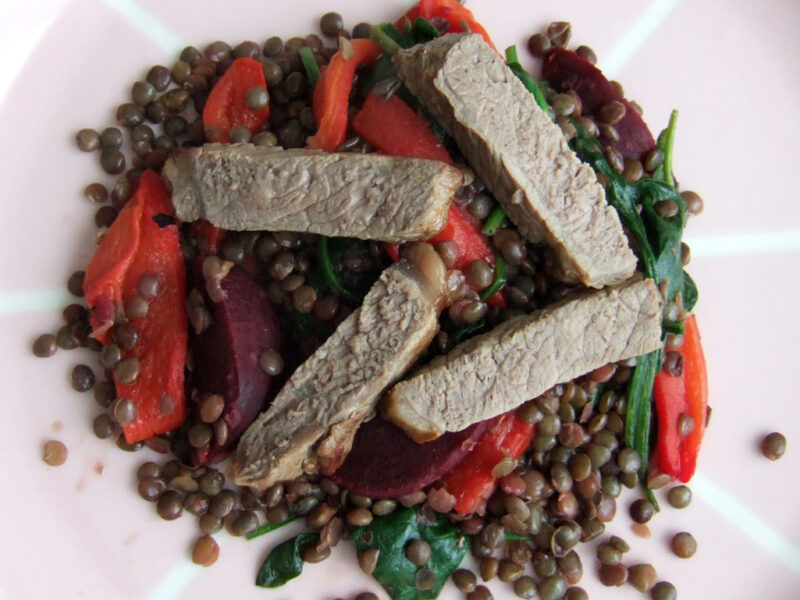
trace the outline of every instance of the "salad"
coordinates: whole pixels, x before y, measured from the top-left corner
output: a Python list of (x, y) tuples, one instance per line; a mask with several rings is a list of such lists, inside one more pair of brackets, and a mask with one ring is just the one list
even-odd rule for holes
[[(707, 418), (707, 391), (697, 323), (690, 315), (698, 290), (684, 269), (689, 253), (680, 242), (687, 216), (703, 209), (694, 192), (679, 192), (671, 169), (677, 114), (654, 140), (634, 105), (594, 67), (587, 47), (569, 51), (569, 24), (557, 23), (530, 40), (530, 50), (544, 60), (542, 83), (523, 70), (515, 47), (499, 55), (472, 12), (452, 1), (423, 2), (393, 24), (359, 24), (348, 38), (333, 13), (320, 21), (322, 32), (339, 43), (327, 47), (317, 35), (264, 45), (214, 43), (201, 52), (189, 46), (172, 69), (154, 67), (120, 107), (118, 123), (128, 129), (137, 159), (127, 172), (120, 130), (81, 131), (76, 139), (82, 150), (99, 152), (107, 173), (123, 174), (96, 219), (102, 229), (97, 252), (85, 271), (70, 280), (89, 308), (75, 303), (56, 339), (38, 339), (36, 353), (85, 344), (98, 350), (109, 380), (97, 383), (88, 365), (72, 372), (76, 390), (94, 388), (95, 397), (109, 409), (94, 421), (98, 437), (118, 436), (118, 445), (130, 451), (146, 446), (174, 457), (166, 463), (146, 462), (139, 470), (139, 495), (155, 503), (164, 520), (195, 514), (204, 535), (196, 541), (192, 560), (203, 565), (214, 563), (220, 549), (212, 536), (222, 527), (251, 539), (302, 516), (311, 530), (281, 544), (268, 555), (255, 581), (266, 588), (299, 575), (303, 562), (323, 561), (341, 538), (350, 538), (364, 569), (396, 598), (436, 597), (449, 576), (472, 598), (486, 593), (466, 570), (457, 570), (469, 547), (488, 579), (494, 569), (521, 597), (583, 597), (577, 583), (583, 570), (574, 547), (602, 534), (622, 485), (644, 492), (633, 518), (644, 525), (658, 508), (650, 489), (692, 476)], [(514, 76), (501, 81), (512, 100), (533, 111), (531, 125), (561, 158), (582, 163), (566, 182), (549, 182), (506, 165), (515, 140), (494, 140), (476, 123), (443, 108), (424, 72), (432, 63), (440, 75), (459, 52), (498, 62)], [(557, 349), (575, 350), (579, 365), (562, 378), (533, 377), (527, 384), (537, 391), (520, 400), (492, 388), (491, 406), (474, 414), (443, 414), (422, 425), (407, 417), (420, 393), (401, 393), (402, 386), (454, 370), (449, 360), (463, 358), (465, 373), (485, 366), (479, 355), (489, 345), (510, 353), (498, 331), (551, 336)], [(386, 381), (363, 372), (347, 396), (346, 419), (306, 410), (308, 389), (337, 380), (326, 357), (361, 331), (355, 324), (366, 314), (392, 323), (391, 352), (351, 352), (378, 361)], [(395, 213), (413, 209), (421, 194), (446, 217), (432, 232), (419, 225), (438, 216), (414, 213), (399, 219), (353, 218), (358, 209), (335, 211), (337, 199), (323, 194), (317, 199), (313, 181), (347, 182), (353, 195), (377, 202), (370, 215), (381, 215), (386, 198), (373, 199), (368, 192), (388, 177)], [(577, 208), (591, 215), (586, 240), (595, 235), (620, 256), (610, 266), (550, 214), (552, 186), (565, 186)], [(617, 586), (629, 578), (638, 587), (669, 598), (671, 585), (654, 581), (648, 569), (629, 570), (620, 564), (627, 545), (617, 538), (602, 546), (601, 580)], [(277, 207), (267, 204), (267, 211), (231, 199), (231, 194), (272, 202), (314, 197), (300, 220), (312, 227), (269, 222)], [(607, 329), (591, 329), (634, 303), (629, 335), (612, 344)], [(565, 314), (588, 319), (577, 349)], [(517, 367), (532, 371), (548, 355), (537, 348)], [(506, 364), (494, 364), (487, 377), (498, 383), (509, 377)], [(227, 472), (242, 487), (234, 490), (217, 465), (234, 454)], [(415, 186), (401, 193), (413, 173), (436, 167)], [(486, 91), (445, 99), (466, 107)], [(676, 553), (691, 554), (692, 539), (676, 538)], [(513, 190), (489, 168), (501, 162)], [(87, 186), (87, 194), (104, 200), (102, 186)], [(602, 351), (592, 354), (593, 339), (603, 339)], [(286, 424), (288, 414), (299, 413), (299, 424)], [(504, 557), (492, 556), (503, 537)], [(411, 367), (407, 380), (390, 388)]]

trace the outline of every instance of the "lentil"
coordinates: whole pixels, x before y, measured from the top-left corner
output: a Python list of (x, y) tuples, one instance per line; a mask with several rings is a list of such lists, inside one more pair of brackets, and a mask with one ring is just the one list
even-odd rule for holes
[(558, 600), (564, 597), (567, 585), (565, 581), (560, 575), (553, 575), (546, 578), (539, 583), (538, 589), (541, 600)]
[(87, 129), (81, 129), (76, 135), (76, 143), (79, 149), (85, 152), (91, 152), (100, 148), (100, 139), (98, 134), (95, 130), (86, 128)]
[(49, 357), (55, 354), (58, 347), (56, 337), (51, 334), (42, 334), (36, 338), (32, 346), (33, 354), (38, 357)]
[(543, 58), (552, 47), (552, 44), (549, 38), (545, 35), (541, 33), (537, 33), (529, 37), (527, 44), (527, 48), (532, 55), (538, 58)]
[(214, 563), (218, 559), (219, 553), (219, 547), (215, 540), (210, 535), (206, 534), (197, 539), (193, 547), (192, 554), (192, 561), (196, 564), (207, 567)]
[(464, 568), (459, 568), (451, 574), (452, 581), (459, 590), (460, 591), (466, 593), (472, 592), (477, 587), (477, 576), (471, 571)]
[(93, 430), (96, 437), (100, 439), (106, 439), (110, 437), (114, 434), (115, 428), (114, 422), (111, 419), (108, 414), (103, 413), (94, 418), (92, 426)]
[(136, 420), (138, 416), (138, 406), (131, 400), (122, 398), (118, 398), (112, 405), (112, 410), (111, 412), (114, 420), (122, 427), (128, 426)]
[(361, 569), (365, 574), (370, 575), (374, 572), (380, 553), (380, 549), (367, 549), (358, 554), (358, 562)]
[(88, 365), (80, 364), (74, 367), (71, 374), (71, 381), (73, 389), (80, 392), (85, 392), (92, 388), (95, 382), (95, 377), (92, 370)]
[(232, 491), (224, 489), (212, 498), (209, 509), (211, 514), (212, 514), (218, 518), (223, 519), (228, 516), (234, 508), (236, 503), (236, 496)]
[(166, 488), (166, 483), (161, 479), (154, 476), (150, 476), (139, 481), (137, 489), (140, 497), (147, 501), (153, 502), (157, 501), (164, 492)]
[(165, 520), (174, 520), (181, 516), (183, 509), (181, 496), (177, 491), (171, 490), (166, 490), (159, 498), (157, 504), (157, 511), (160, 517)]
[(671, 543), (671, 549), (675, 555), (681, 558), (690, 558), (696, 553), (697, 547), (697, 543), (694, 537), (689, 532), (680, 532), (673, 537)]
[(761, 444), (761, 451), (764, 456), (770, 460), (774, 461), (782, 457), (785, 453), (787, 441), (784, 435), (778, 432), (772, 432), (764, 438)]
[(677, 600), (677, 591), (674, 585), (666, 581), (662, 581), (655, 584), (651, 591), (651, 596), (652, 600)]
[(655, 584), (657, 577), (656, 569), (651, 564), (639, 564), (630, 567), (628, 571), (628, 582), (639, 591), (643, 593), (649, 592)]
[(648, 501), (644, 499), (638, 499), (631, 504), (630, 509), (630, 516), (635, 522), (643, 524), (649, 522), (655, 513), (655, 507)]
[(602, 584), (609, 587), (622, 586), (627, 581), (628, 575), (626, 567), (622, 564), (618, 563), (616, 564), (601, 564), (598, 573), (599, 578)]
[(62, 442), (55, 440), (49, 440), (44, 444), (43, 451), (43, 461), (50, 466), (60, 466), (67, 460), (68, 452), (67, 448)]
[(562, 22), (553, 22), (547, 27), (546, 34), (551, 43), (555, 46), (565, 48), (571, 37), (571, 23), (560, 21)]
[(567, 589), (563, 600), (589, 600), (588, 594), (583, 588), (579, 587), (571, 587)]
[(115, 380), (120, 383), (125, 384), (132, 384), (138, 378), (140, 370), (140, 362), (138, 358), (134, 357), (130, 357), (122, 360), (114, 367), (113, 372)]
[(477, 585), (475, 589), (470, 592), (466, 595), (467, 600), (492, 600), (493, 596), (490, 591), (487, 587), (482, 585)]

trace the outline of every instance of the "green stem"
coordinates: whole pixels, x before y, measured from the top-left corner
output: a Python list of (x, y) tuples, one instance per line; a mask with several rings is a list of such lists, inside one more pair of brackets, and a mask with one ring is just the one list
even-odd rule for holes
[(318, 245), (318, 256), (327, 283), (332, 290), (338, 295), (350, 303), (355, 305), (359, 304), (359, 298), (343, 286), (338, 279), (331, 263), (328, 245), (328, 238), (320, 235)]
[(372, 27), (372, 40), (378, 44), (384, 54), (392, 57), (402, 47), (379, 27)]
[(538, 84), (533, 78), (522, 66), (519, 62), (516, 46), (512, 45), (506, 49), (506, 59), (507, 65), (533, 95), (537, 104), (545, 113), (550, 114), (550, 108), (542, 91)]
[(304, 67), (313, 88), (320, 78), (321, 72), (311, 49), (307, 47), (303, 47), (298, 51)]
[(495, 271), (496, 271), (495, 278), (491, 285), (480, 294), (481, 300), (485, 301), (501, 289), (506, 283), (506, 265), (504, 260), (501, 255), (498, 254), (496, 258)]
[(246, 535), (246, 539), (250, 540), (278, 529), (300, 518), (300, 515), (296, 514), (291, 514), (283, 521), (279, 523), (267, 523), (254, 530)]
[(483, 234), (487, 236), (491, 236), (495, 234), (506, 217), (506, 214), (502, 207), (496, 205), (486, 220), (482, 229)]
[(640, 456), (641, 465), (639, 474), (642, 486), (650, 501), (658, 509), (658, 505), (646, 485), (646, 477), (649, 459), (652, 401), (652, 390), (655, 377), (661, 367), (661, 356), (662, 352), (660, 349), (639, 357), (629, 384), (626, 413), (625, 434), (625, 446), (635, 449)]
[(663, 181), (672, 187), (676, 186), (675, 185), (672, 168), (672, 163), (675, 137), (678, 115), (678, 110), (673, 110), (667, 127), (663, 134), (663, 140), (659, 139), (659, 146), (664, 151), (664, 156), (662, 164), (663, 168)]

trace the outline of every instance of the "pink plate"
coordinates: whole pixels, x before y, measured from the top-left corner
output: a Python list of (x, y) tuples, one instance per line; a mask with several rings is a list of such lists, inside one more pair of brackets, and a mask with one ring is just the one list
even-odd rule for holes
[[(112, 126), (115, 106), (127, 99), (130, 84), (154, 64), (172, 64), (185, 42), (201, 46), (216, 39), (264, 41), (270, 35), (290, 36), (314, 31), (320, 14), (332, 8), (342, 13), (349, 28), (361, 21), (392, 20), (410, 4), (405, 0), (276, 3), (238, 0), (39, 0), (0, 4), (0, 139), (4, 140), (0, 173), (4, 268), (0, 272), (0, 317), (5, 342), (0, 347), (8, 425), (0, 439), (0, 456), (4, 458), (0, 532), (0, 599), (80, 598), (149, 599), (206, 598), (348, 598), (368, 589), (385, 599), (385, 591), (357, 568), (353, 547), (343, 543), (326, 562), (307, 566), (303, 575), (280, 590), (263, 590), (252, 585), (257, 568), (271, 546), (292, 534), (287, 530), (250, 542), (220, 534), (221, 556), (214, 568), (195, 567), (187, 556), (198, 529), (191, 518), (165, 524), (135, 492), (135, 467), (150, 454), (129, 455), (92, 435), (89, 424), (99, 409), (90, 395), (71, 392), (68, 372), (88, 355), (61, 351), (47, 362), (33, 357), (29, 347), (38, 333), (59, 327), (61, 307), (69, 301), (63, 285), (70, 272), (84, 267), (94, 247), (93, 208), (80, 192), (89, 181), (113, 182), (92, 157), (76, 150), (73, 139), (78, 128)], [(531, 2), (524, 0), (470, 0), (469, 5), (501, 48), (516, 43), (526, 66), (537, 69), (524, 49), (526, 37), (555, 19), (572, 21), (575, 45), (585, 43), (596, 49), (600, 65), (645, 108), (645, 117), (656, 133), (666, 124), (671, 108), (681, 109), (674, 166), (683, 186), (700, 191), (709, 205), (702, 218), (692, 221), (686, 235), (694, 253), (690, 269), (702, 293), (697, 310), (709, 366), (714, 411), (693, 487), (695, 500), (687, 511), (665, 507), (651, 524), (651, 539), (634, 537), (626, 512), (632, 496), (623, 497), (613, 530), (634, 545), (626, 563), (652, 562), (661, 577), (675, 583), (682, 599), (800, 599), (800, 453), (792, 444), (800, 438), (795, 354), (800, 331), (796, 302), (800, 295), (800, 206), (796, 186), (800, 83), (800, 3), (790, 0), (756, 3), (743, 0), (684, 0)], [(642, 598), (631, 586), (609, 591), (596, 582), (593, 548), (584, 548), (584, 586), (593, 598)], [(786, 433), (790, 446), (784, 459), (770, 464), (756, 449), (761, 436), (774, 429)], [(667, 540), (679, 530), (692, 531), (699, 543), (698, 555), (687, 561), (671, 556)], [(47, 467), (40, 458), (44, 440), (63, 439), (71, 454), (61, 468)], [(492, 583), (496, 598), (514, 598), (509, 586)], [(441, 597), (462, 597), (450, 583)]]

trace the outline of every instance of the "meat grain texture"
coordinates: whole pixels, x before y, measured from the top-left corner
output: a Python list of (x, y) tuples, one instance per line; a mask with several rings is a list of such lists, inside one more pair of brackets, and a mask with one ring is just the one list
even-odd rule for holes
[(623, 282), (632, 275), (636, 266), (636, 259), (628, 244), (616, 211), (606, 202), (604, 192), (590, 166), (583, 164), (568, 146), (560, 129), (536, 104), (533, 97), (494, 50), (478, 35), (448, 34), (430, 42), (397, 52), (394, 57), (400, 78), (455, 140), (471, 166), (495, 196), (509, 217), (527, 239), (533, 242), (546, 242), (555, 252), (560, 279), (596, 288)]
[(418, 442), (434, 439), (447, 431), (459, 431), (472, 424), (506, 412), (543, 393), (555, 384), (569, 381), (605, 364), (633, 357), (655, 350), (661, 346), (661, 297), (653, 281), (646, 279), (619, 287), (589, 292), (578, 298), (568, 299), (533, 313), (510, 319), (485, 334), (469, 339), (446, 355), (436, 358), (410, 378), (395, 385), (387, 394), (382, 408), (385, 416)]
[(324, 235), (396, 242), (423, 240), (432, 237), (446, 225), (449, 206), (464, 177), (459, 170), (439, 161), (385, 156), (375, 154), (329, 153), (303, 149), (283, 150), (246, 144), (208, 144), (202, 147), (183, 150), (165, 164), (163, 172), (172, 189), (172, 199), (177, 217), (184, 221), (206, 219), (216, 226), (230, 230), (257, 230), (307, 232)]
[(374, 414), (378, 398), (387, 387), (398, 380), (432, 339), (438, 329), (438, 318), (445, 281), (431, 281), (423, 270), (404, 259), (385, 270), (366, 296), (362, 305), (340, 324), (332, 336), (305, 362), (296, 370), (265, 412), (250, 426), (241, 439), (229, 473), (238, 484), (264, 489), (275, 483), (293, 479), (305, 472), (331, 473), (339, 467), (349, 452), (357, 429), (364, 420)]

